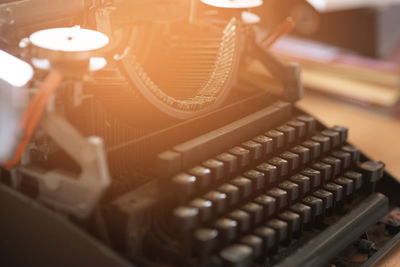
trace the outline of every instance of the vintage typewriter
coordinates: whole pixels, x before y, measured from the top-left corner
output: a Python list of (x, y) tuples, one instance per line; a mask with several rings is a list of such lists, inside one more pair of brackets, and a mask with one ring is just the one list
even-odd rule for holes
[[(0, 8), (0, 157), (1, 161), (0, 190), (0, 266), (7, 266), (350, 266), (370, 266), (382, 257), (400, 239), (399, 183), (384, 170), (384, 163), (372, 160), (347, 141), (348, 128), (341, 126), (327, 127), (295, 106), (303, 93), (298, 65), (279, 61), (267, 48), (290, 26), (290, 19), (269, 32), (260, 26), (256, 10), (264, 3), (260, 0), (192, 0), (76, 0), (64, 1), (42, 0), (1, 1)], [(265, 74), (252, 70), (255, 61)]]

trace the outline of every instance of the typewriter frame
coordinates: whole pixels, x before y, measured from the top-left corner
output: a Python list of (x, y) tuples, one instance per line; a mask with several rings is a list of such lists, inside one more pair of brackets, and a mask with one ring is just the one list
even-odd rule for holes
[[(130, 267), (143, 265), (139, 259), (129, 262), (121, 255), (107, 246), (107, 235), (103, 235), (100, 241), (73, 223), (75, 218), (69, 218), (65, 215), (57, 213), (22, 194), (5, 185), (0, 184), (0, 210), (8, 211), (0, 221), (0, 226), (2, 238), (0, 242), (0, 248), (3, 252), (0, 262), (6, 266), (81, 266)], [(396, 193), (400, 188), (400, 182), (386, 171), (383, 178), (377, 183), (377, 191), (384, 193), (390, 200), (391, 207), (400, 205), (400, 197)], [(370, 266), (378, 261), (391, 250), (400, 241), (400, 232), (394, 236), (366, 262), (361, 266)], [(94, 225), (92, 221), (79, 221), (80, 225), (85, 225), (89, 228)], [(101, 215), (97, 209), (93, 215), (95, 221)], [(305, 113), (293, 106), (292, 111), (296, 113)], [(362, 152), (361, 159), (368, 160), (367, 156)], [(102, 228), (96, 230), (102, 233)], [(24, 217), (24, 222), (20, 219)]]

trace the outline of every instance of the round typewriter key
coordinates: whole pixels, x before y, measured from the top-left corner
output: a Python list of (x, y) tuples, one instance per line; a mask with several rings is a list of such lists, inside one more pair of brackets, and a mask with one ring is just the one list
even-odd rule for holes
[(341, 137), (339, 133), (340, 132), (329, 130), (323, 130), (321, 133), (321, 135), (325, 136), (329, 138), (330, 138), (331, 142), (331, 147), (334, 148), (340, 145), (341, 143)]
[(345, 143), (347, 141), (348, 135), (348, 128), (340, 126), (335, 126), (331, 128), (330, 129), (330, 130), (338, 132), (340, 135), (340, 139), (341, 143)]
[(288, 225), (289, 239), (290, 237), (290, 235), (293, 234), (300, 232), (301, 228), (301, 219), (299, 214), (289, 211), (286, 211), (278, 215), (278, 218), (283, 221), (285, 221)]
[(218, 215), (226, 211), (227, 205), (227, 195), (223, 193), (215, 191), (211, 191), (209, 192), (202, 197), (205, 199), (210, 200), (213, 204), (214, 210), (214, 214)]
[(290, 171), (294, 171), (299, 168), (300, 162), (300, 158), (297, 154), (287, 151), (281, 154), (280, 155), (281, 158), (289, 162), (289, 167)]
[(314, 220), (318, 217), (322, 216), (324, 212), (323, 201), (319, 198), (312, 196), (307, 196), (302, 200), (303, 204), (307, 205), (307, 206), (311, 207), (312, 215), (313, 220)]
[(345, 177), (350, 179), (353, 180), (355, 188), (355, 190), (359, 190), (362, 186), (363, 182), (362, 174), (357, 172), (351, 171), (349, 171), (344, 174)]
[(299, 140), (300, 140), (306, 137), (306, 124), (303, 122), (297, 120), (293, 120), (286, 123), (291, 127), (292, 127), (296, 129), (297, 137), (295, 137)]
[(324, 185), (323, 189), (330, 192), (334, 195), (334, 198), (335, 206), (338, 205), (340, 206), (340, 204), (343, 200), (343, 196), (344, 194), (343, 190), (344, 190), (342, 186), (334, 183), (329, 183), (325, 185)]
[(321, 161), (326, 164), (330, 165), (332, 168), (333, 177), (335, 177), (340, 174), (340, 173), (342, 169), (341, 162), (340, 160), (334, 157), (326, 157), (321, 160)]
[(238, 223), (234, 220), (227, 218), (223, 218), (219, 219), (215, 222), (214, 227), (218, 230), (219, 242), (220, 246), (224, 246), (235, 240), (237, 236), (238, 230)]
[(271, 249), (277, 245), (277, 239), (276, 232), (273, 228), (265, 226), (261, 226), (257, 228), (256, 228), (253, 233), (257, 236), (261, 238), (263, 243), (263, 251), (267, 251)]
[(304, 165), (309, 163), (311, 157), (311, 153), (310, 149), (307, 148), (303, 146), (298, 146), (300, 145), (293, 147), (290, 151), (298, 155), (299, 155), (300, 159), (300, 165)]
[(222, 153), (216, 157), (217, 160), (223, 162), (225, 167), (225, 175), (230, 176), (238, 171), (239, 166), (238, 165), (238, 158), (235, 156), (231, 154), (227, 153)]
[(268, 137), (272, 138), (274, 143), (274, 150), (279, 150), (283, 148), (285, 144), (285, 137), (284, 133), (275, 130), (271, 130), (267, 132), (264, 134)]
[(323, 182), (324, 183), (331, 179), (332, 177), (332, 167), (329, 165), (322, 162), (317, 162), (312, 165), (312, 168), (320, 172), (321, 173), (321, 177)]
[(175, 192), (179, 193), (180, 199), (181, 197), (183, 202), (191, 196), (195, 194), (197, 185), (197, 181), (196, 177), (188, 174), (182, 173), (177, 175), (172, 178), (172, 182), (175, 188), (174, 187)]
[(339, 177), (334, 180), (334, 182), (337, 184), (342, 186), (343, 187), (344, 195), (345, 196), (347, 201), (349, 202), (352, 201), (352, 196), (355, 190), (354, 189), (354, 184), (353, 180), (343, 177)]
[(288, 195), (287, 191), (283, 190), (279, 188), (273, 188), (267, 192), (267, 196), (268, 195), (276, 199), (277, 205), (277, 209), (280, 210), (284, 208), (288, 205)]
[(240, 195), (240, 199), (241, 201), (247, 199), (252, 195), (253, 191), (253, 187), (252, 182), (250, 179), (240, 176), (238, 176), (230, 181), (230, 185), (231, 184), (239, 188)]
[(275, 213), (276, 209), (276, 199), (270, 196), (263, 194), (254, 199), (254, 202), (262, 206), (264, 211), (264, 219), (265, 219), (271, 216)]
[(358, 163), (360, 159), (360, 151), (356, 148), (352, 146), (346, 145), (347, 146), (342, 146), (341, 150), (345, 152), (350, 153), (351, 157), (352, 164), (354, 165)]
[(252, 162), (260, 160), (263, 156), (263, 149), (262, 145), (256, 142), (252, 141), (248, 141), (241, 144), (242, 147), (250, 151), (250, 157)]
[(369, 182), (372, 183), (376, 182), (382, 178), (385, 165), (385, 164), (381, 162), (367, 161), (368, 162), (364, 162), (359, 165), (359, 168), (363, 175), (364, 179)]
[(266, 226), (271, 228), (276, 231), (277, 240), (278, 242), (282, 242), (286, 240), (288, 237), (288, 224), (285, 222), (281, 220), (277, 219), (272, 219), (266, 223)]
[(212, 202), (211, 201), (200, 198), (196, 198), (198, 199), (195, 199), (190, 202), (190, 206), (197, 208), (199, 211), (200, 222), (205, 222), (211, 219), (213, 215), (212, 204)]
[(238, 230), (240, 234), (244, 233), (250, 230), (251, 224), (251, 218), (250, 214), (244, 211), (238, 209), (229, 213), (227, 217), (237, 222), (238, 224)]
[(335, 151), (331, 153), (331, 157), (332, 156), (339, 159), (341, 162), (342, 171), (343, 171), (349, 168), (351, 164), (351, 154), (346, 152), (340, 151)]
[(224, 163), (220, 161), (214, 159), (210, 159), (202, 163), (203, 166), (211, 170), (211, 172), (212, 182), (216, 182), (222, 180), (224, 177)]
[(264, 173), (265, 177), (266, 185), (267, 186), (272, 183), (276, 181), (277, 181), (278, 172), (278, 168), (276, 166), (266, 163), (262, 163), (256, 167), (256, 170), (261, 172)]
[(300, 194), (300, 186), (297, 184), (290, 181), (284, 181), (278, 185), (278, 187), (286, 191), (287, 190), (289, 203), (292, 203), (298, 199)]
[(253, 188), (254, 192), (259, 192), (264, 189), (265, 185), (265, 177), (264, 173), (254, 170), (250, 170), (243, 173), (243, 176), (251, 180), (253, 185)]
[(299, 185), (299, 193), (302, 197), (310, 192), (312, 183), (310, 177), (299, 174), (293, 175), (295, 176), (290, 177), (290, 181)]
[(364, 192), (369, 193), (375, 192), (376, 182), (382, 178), (384, 172), (385, 164), (381, 162), (368, 161), (360, 164), (359, 164), (358, 168), (361, 173), (362, 173), (364, 181), (365, 181), (365, 187)]
[(334, 200), (334, 196), (331, 192), (321, 189), (319, 189), (313, 193), (314, 196), (323, 200), (324, 205), (325, 209), (329, 209), (333, 208)]
[(239, 242), (246, 245), (250, 246), (253, 250), (255, 258), (258, 258), (262, 256), (263, 254), (263, 240), (259, 237), (255, 235), (250, 234), (241, 238)]
[(296, 203), (290, 207), (290, 210), (300, 215), (302, 223), (302, 224), (306, 225), (310, 223), (311, 223), (312, 215), (312, 211), (310, 206), (305, 205), (301, 203)]
[(329, 152), (329, 151), (331, 148), (331, 141), (329, 137), (320, 135), (317, 135), (312, 137), (312, 140), (319, 143), (321, 146), (321, 150), (322, 154)]
[(300, 172), (302, 173), (300, 174), (310, 177), (312, 182), (311, 184), (313, 188), (317, 187), (321, 185), (321, 173), (318, 171), (314, 169), (310, 168), (307, 168)]
[(316, 159), (322, 154), (321, 151), (321, 147), (320, 143), (314, 141), (308, 140), (304, 142), (301, 145), (309, 149), (310, 151), (310, 155), (311, 159), (315, 160)]
[(260, 135), (253, 139), (256, 142), (262, 145), (263, 149), (263, 156), (266, 156), (272, 153), (273, 151), (273, 139), (269, 137), (262, 135)]
[(220, 253), (220, 257), (222, 258), (223, 262), (223, 266), (230, 267), (247, 267), (252, 265), (254, 258), (254, 254), (253, 250), (250, 246), (238, 244), (235, 244), (223, 249)]
[(300, 115), (302, 116), (298, 116), (297, 119), (298, 120), (302, 122), (306, 123), (307, 130), (307, 134), (308, 136), (313, 134), (316, 128), (316, 119), (314, 117), (307, 115)]
[(231, 207), (239, 203), (240, 197), (240, 192), (238, 187), (230, 184), (223, 184), (216, 190), (223, 193), (227, 195), (227, 201), (229, 206)]
[(253, 226), (261, 223), (264, 217), (264, 211), (262, 206), (253, 202), (249, 202), (241, 207), (240, 209), (241, 209), (249, 214), (250, 214), (251, 219), (252, 223)]
[(288, 174), (289, 172), (289, 162), (286, 160), (278, 157), (274, 157), (268, 161), (268, 163), (277, 167), (277, 169), (278, 177), (282, 177)]
[(196, 251), (199, 251), (200, 256), (205, 256), (212, 251), (216, 249), (218, 240), (218, 234), (217, 230), (213, 229), (205, 228), (199, 228), (201, 229), (197, 229), (194, 233), (194, 240)]
[(188, 173), (196, 177), (197, 179), (197, 183), (200, 188), (200, 189), (204, 189), (210, 186), (211, 184), (211, 170), (207, 168), (201, 166), (197, 166), (188, 170)]
[(238, 159), (238, 163), (241, 169), (250, 165), (250, 151), (241, 147), (236, 146), (236, 147), (233, 148), (229, 150), (229, 153), (237, 157)]
[(191, 207), (182, 206), (177, 208), (173, 210), (174, 223), (175, 227), (179, 232), (184, 231), (189, 231), (193, 229), (197, 226), (199, 219), (199, 211), (197, 208)]
[(287, 125), (283, 125), (283, 126), (278, 127), (277, 130), (283, 133), (284, 133), (285, 137), (285, 141), (286, 145), (288, 145), (293, 144), (296, 140), (296, 133), (295, 128), (291, 127)]

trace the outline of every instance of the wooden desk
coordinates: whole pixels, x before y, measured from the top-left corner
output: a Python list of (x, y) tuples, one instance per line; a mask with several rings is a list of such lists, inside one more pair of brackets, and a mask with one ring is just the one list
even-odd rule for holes
[[(349, 127), (349, 141), (359, 148), (374, 160), (380, 160), (386, 163), (386, 169), (395, 177), (400, 178), (400, 119), (392, 118), (385, 115), (370, 111), (369, 110), (326, 97), (307, 93), (306, 97), (298, 103), (299, 107), (313, 115), (329, 126), (337, 125), (341, 125)], [(400, 244), (381, 260), (376, 266), (383, 267), (394, 267), (400, 266)]]

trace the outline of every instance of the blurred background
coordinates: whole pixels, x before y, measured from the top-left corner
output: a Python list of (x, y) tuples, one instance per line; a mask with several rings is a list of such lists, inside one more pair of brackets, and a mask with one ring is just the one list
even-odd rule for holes
[(296, 23), (296, 28), (290, 35), (282, 38), (273, 46), (272, 50), (285, 60), (299, 62), (302, 66), (302, 77), (306, 90), (306, 97), (297, 105), (316, 116), (328, 125), (339, 124), (352, 126), (350, 141), (362, 148), (376, 159), (385, 161), (390, 172), (400, 178), (400, 0), (264, 0), (266, 10), (260, 12), (274, 11), (267, 16), (265, 23), (273, 25), (290, 15)]

